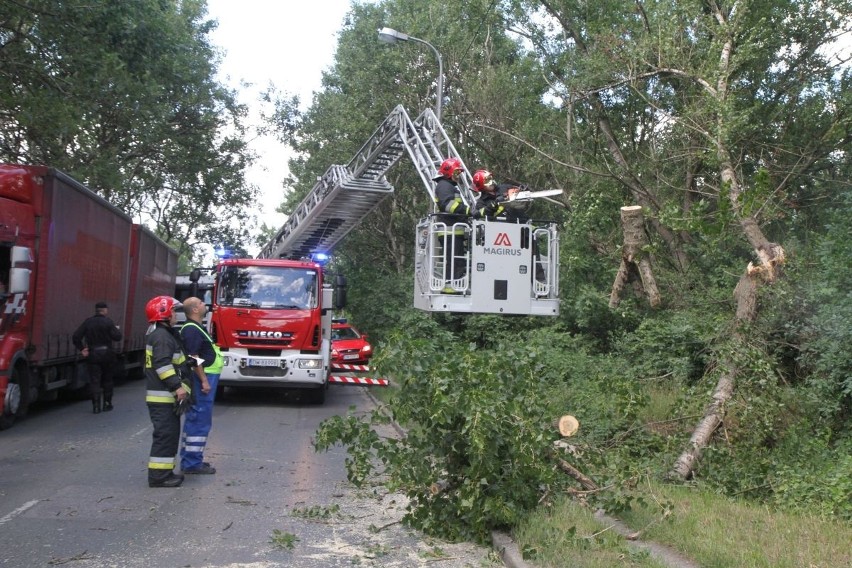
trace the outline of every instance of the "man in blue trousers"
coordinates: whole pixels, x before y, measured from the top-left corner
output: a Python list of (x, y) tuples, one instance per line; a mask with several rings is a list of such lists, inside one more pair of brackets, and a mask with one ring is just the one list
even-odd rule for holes
[(217, 385), (223, 365), (223, 358), (218, 348), (202, 325), (207, 308), (201, 299), (192, 296), (184, 300), (183, 305), (187, 320), (182, 327), (180, 333), (187, 353), (198, 361), (193, 379), (193, 392), (197, 393), (192, 404), (185, 415), (182, 439), (181, 458), (181, 469), (184, 474), (215, 474), (216, 470), (210, 463), (203, 460), (203, 454), (212, 424), (212, 413)]

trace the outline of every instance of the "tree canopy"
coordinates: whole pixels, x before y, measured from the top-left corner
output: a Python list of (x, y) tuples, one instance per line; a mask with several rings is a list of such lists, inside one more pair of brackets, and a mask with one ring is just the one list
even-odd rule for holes
[(207, 37), (216, 23), (207, 19), (204, 0), (99, 2), (4, 1), (0, 2), (0, 160), (44, 164), (68, 172), (139, 221), (147, 223), (186, 257), (191, 257), (195, 243), (243, 242), (247, 237), (248, 206), (257, 192), (246, 184), (244, 171), (254, 158), (246, 146), (245, 108), (236, 103), (235, 94), (215, 81), (219, 56)]

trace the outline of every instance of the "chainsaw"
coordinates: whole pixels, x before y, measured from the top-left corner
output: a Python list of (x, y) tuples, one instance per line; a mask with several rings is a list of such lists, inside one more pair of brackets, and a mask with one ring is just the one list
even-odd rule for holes
[(554, 189), (550, 190), (533, 191), (529, 190), (521, 190), (509, 198), (509, 201), (524, 201), (537, 198), (550, 197), (562, 194), (563, 193), (563, 189)]

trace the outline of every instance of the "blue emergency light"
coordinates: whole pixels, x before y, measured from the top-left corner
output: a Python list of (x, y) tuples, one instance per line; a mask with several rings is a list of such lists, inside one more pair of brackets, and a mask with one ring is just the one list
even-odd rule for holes
[(321, 265), (325, 265), (330, 259), (330, 255), (326, 253), (322, 252), (315, 252), (311, 254), (311, 260)]

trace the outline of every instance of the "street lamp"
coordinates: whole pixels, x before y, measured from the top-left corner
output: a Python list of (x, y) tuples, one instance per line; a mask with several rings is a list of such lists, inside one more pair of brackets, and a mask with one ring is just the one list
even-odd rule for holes
[(393, 44), (399, 42), (411, 41), (423, 44), (431, 48), (437, 58), (438, 64), (437, 98), (435, 114), (439, 124), (441, 120), (441, 116), (443, 93), (443, 70), (442, 57), (436, 48), (430, 43), (424, 40), (402, 33), (390, 28), (386, 27), (378, 31), (378, 37), (380, 41)]

